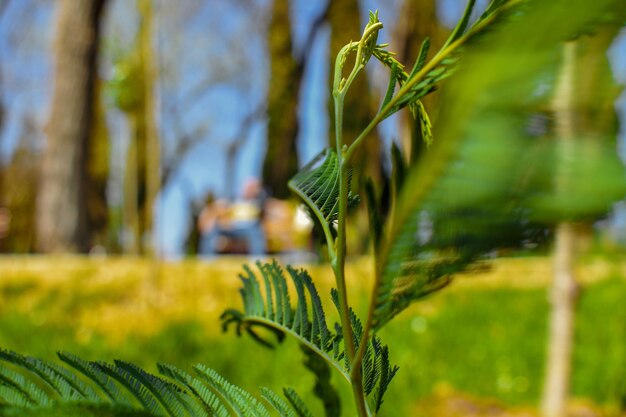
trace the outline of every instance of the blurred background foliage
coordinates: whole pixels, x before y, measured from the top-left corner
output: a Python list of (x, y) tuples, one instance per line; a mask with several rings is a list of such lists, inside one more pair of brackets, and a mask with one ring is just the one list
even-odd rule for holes
[[(194, 362), (205, 362), (236, 383), (251, 389), (261, 382), (275, 389), (290, 384), (305, 394), (313, 384), (311, 375), (276, 371), (301, 367), (299, 355), (275, 355), (244, 339), (221, 335), (217, 319), (223, 309), (236, 304), (240, 257), (204, 263), (189, 259), (176, 264), (156, 261), (197, 254), (197, 219), (208, 198), (237, 198), (247, 177), (261, 177), (271, 196), (288, 200), (287, 179), (333, 140), (329, 73), (337, 50), (348, 41), (357, 39), (368, 9), (378, 8), (385, 27), (382, 38), (406, 65), (415, 62), (423, 37), (431, 37), (434, 50), (442, 44), (466, 2), (458, 0), (329, 1), (285, 0), (186, 1), (146, 0), (0, 0), (0, 253), (7, 254), (53, 253), (49, 258), (7, 256), (0, 259), (0, 346), (51, 359), (55, 350), (68, 350), (90, 359), (122, 358), (152, 369), (156, 360), (187, 367)], [(624, 203), (623, 122), (625, 101), (620, 84), (626, 82), (626, 36), (621, 23), (576, 35), (570, 80), (573, 87), (567, 110), (574, 121), (573, 134), (559, 134), (558, 82), (563, 72), (564, 50), (546, 48), (565, 35), (553, 16), (537, 16), (539, 27), (554, 25), (552, 32), (517, 26), (506, 40), (479, 36), (449, 86), (423, 100), (434, 125), (435, 146), (416, 150), (421, 155), (451, 147), (455, 160), (425, 204), (427, 209), (447, 208), (434, 231), (445, 245), (460, 246), (456, 230), (483, 231), (480, 220), (490, 224), (490, 238), (512, 239), (511, 229), (492, 221), (511, 208), (534, 234), (517, 258), (491, 260), (488, 272), (477, 269), (459, 278), (450, 291), (412, 307), (382, 333), (401, 369), (387, 400), (408, 416), (416, 410), (453, 415), (532, 414), (541, 394), (550, 306), (545, 294), (552, 268), (547, 254), (560, 221), (573, 222), (579, 253), (590, 253), (575, 266), (583, 290), (576, 308), (572, 395), (592, 402), (578, 406), (578, 412), (623, 414), (626, 406), (626, 291), (623, 246), (626, 242), (626, 211)], [(413, 127), (407, 114), (399, 113), (373, 131), (356, 163), (357, 171), (384, 181), (391, 173), (390, 142), (409, 149)], [(346, 98), (344, 135), (353, 139), (376, 112), (388, 81), (382, 68), (374, 66)], [(354, 258), (349, 273), (358, 311), (363, 313), (371, 276), (370, 258)], [(353, 216), (349, 236), (353, 256), (368, 253), (367, 217), (362, 209)], [(327, 294), (331, 280), (324, 266), (309, 266), (323, 293)], [(562, 19), (584, 19), (584, 13), (563, 6)], [(307, 236), (297, 250), (315, 252)], [(78, 55), (82, 62), (71, 71), (66, 60)], [(93, 258), (56, 256), (67, 253), (90, 253)], [(106, 257), (102, 254), (152, 255), (148, 257)], [(498, 248), (489, 257), (513, 254)]]
[[(251, 0), (208, 2), (189, 0), (174, 5), (164, 1), (92, 1), (81, 12), (73, 2), (19, 1), (4, 0), (0, 9), (2, 95), (0, 99), (0, 204), (4, 226), (0, 234), (0, 250), (6, 253), (59, 252), (154, 253), (169, 257), (193, 254), (195, 245), (186, 244), (196, 231), (196, 219), (208, 197), (235, 199), (248, 177), (261, 177), (273, 197), (288, 199), (286, 180), (333, 140), (328, 77), (336, 52), (348, 40), (357, 38), (368, 8), (378, 8), (386, 26), (381, 35), (405, 65), (414, 61), (424, 38), (430, 36), (434, 51), (461, 13), (465, 2), (453, 0), (395, 0), (378, 5), (367, 1), (324, 2)], [(617, 25), (578, 41), (576, 87), (579, 133), (584, 139), (563, 168), (579, 178), (569, 183), (572, 193), (560, 186), (560, 206), (575, 210), (614, 194), (621, 184), (617, 167), (598, 184), (598, 168), (618, 166), (614, 143), (594, 139), (602, 136), (619, 137), (614, 109), (624, 71), (624, 45)], [(390, 173), (389, 144), (393, 140), (407, 148), (412, 126), (403, 112), (374, 129), (356, 164), (357, 171), (381, 180)], [(384, 68), (373, 65), (367, 76), (360, 78), (346, 101), (345, 137), (353, 139), (376, 111), (387, 83)], [(522, 146), (530, 159), (550, 161), (552, 142), (545, 137), (553, 120), (545, 100), (530, 119), (523, 122), (536, 138), (531, 146), (521, 139), (505, 146)], [(546, 162), (528, 179), (535, 195), (532, 203), (547, 210), (554, 204), (546, 201), (553, 164)], [(353, 252), (362, 253), (367, 249), (366, 218), (362, 213), (354, 219)], [(528, 100), (549, 96), (549, 90), (515, 83), (499, 90), (509, 98), (533, 91)], [(620, 208), (603, 230), (616, 242), (622, 241), (626, 214)], [(530, 62), (519, 50), (514, 54), (490, 54), (491, 69), (510, 64), (512, 58)], [(87, 47), (74, 74), (62, 61), (72, 47)], [(436, 128), (442, 99), (438, 92), (427, 97), (424, 103)], [(476, 122), (474, 135), (488, 135), (503, 128), (497, 120)], [(67, 79), (67, 98), (54, 101)], [(93, 35), (84, 37), (90, 45), (78, 43), (80, 29)], [(64, 15), (84, 16), (84, 21), (65, 21)], [(579, 199), (575, 192), (596, 193), (594, 197)], [(510, 149), (509, 156), (514, 159), (520, 150)], [(487, 4), (479, 1), (476, 16)], [(483, 84), (477, 79), (471, 81), (476, 89)], [(546, 86), (555, 72), (545, 74)], [(607, 213), (611, 207), (602, 205), (600, 212)], [(82, 99), (83, 106), (68, 106)], [(445, 98), (454, 102), (453, 90)]]

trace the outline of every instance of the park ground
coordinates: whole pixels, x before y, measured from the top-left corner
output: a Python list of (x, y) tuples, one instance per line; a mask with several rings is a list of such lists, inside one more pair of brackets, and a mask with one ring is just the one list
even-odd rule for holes
[[(171, 363), (184, 368), (200, 362), (216, 369), (230, 380), (252, 391), (261, 386), (273, 387), (292, 386), (304, 394), (313, 387), (313, 379), (300, 364), (302, 356), (295, 343), (289, 342), (273, 351), (233, 332), (223, 333), (218, 319), (224, 308), (240, 308), (238, 275), (246, 258), (228, 257), (208, 261), (188, 260), (165, 264), (142, 258), (28, 257), (0, 257), (0, 346), (34, 356), (52, 359), (58, 350), (70, 351), (92, 360), (125, 359), (156, 371), (156, 362)], [(458, 277), (449, 288), (411, 307), (381, 331), (381, 337), (390, 347), (391, 360), (401, 367), (391, 387), (381, 415), (468, 416), (535, 416), (541, 390), (548, 310), (548, 287), (552, 265), (548, 257), (525, 257), (494, 260), (479, 271)], [(624, 415), (626, 391), (626, 258), (602, 256), (589, 256), (579, 262), (577, 271), (582, 285), (577, 314), (571, 411), (574, 416)], [(360, 257), (348, 263), (349, 284), (356, 309), (362, 313), (367, 303), (366, 293), (371, 281), (371, 261)], [(307, 265), (323, 296), (329, 292), (332, 279), (328, 265)]]

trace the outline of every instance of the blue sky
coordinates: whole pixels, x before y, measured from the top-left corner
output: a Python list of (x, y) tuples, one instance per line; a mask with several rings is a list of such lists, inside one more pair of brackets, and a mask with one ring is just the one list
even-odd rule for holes
[[(247, 177), (260, 175), (266, 144), (266, 122), (260, 118), (245, 135), (243, 146), (237, 156), (236, 169), (229, 171), (225, 159), (225, 147), (235, 139), (244, 118), (264, 101), (267, 89), (268, 63), (265, 51), (265, 32), (270, 0), (211, 1), (187, 0), (176, 1), (154, 0), (161, 9), (156, 44), (160, 52), (160, 66), (163, 77), (158, 89), (161, 105), (158, 119), (165, 162), (177, 161), (178, 169), (162, 191), (158, 208), (157, 225), (159, 248), (167, 257), (180, 254), (189, 226), (193, 201), (201, 201), (209, 191), (225, 196), (227, 180), (233, 182), (238, 190)], [(44, 142), (43, 131), (51, 89), (51, 41), (53, 34), (54, 3), (47, 0), (11, 0), (0, 21), (0, 98), (9, 108), (0, 136), (0, 156), (5, 160), (11, 154), (23, 132), (25, 119), (31, 120), (37, 128), (31, 143), (40, 148)], [(328, 58), (326, 45), (329, 39), (329, 28), (322, 28), (314, 43), (303, 86), (302, 102), (298, 110), (301, 126), (299, 141), (299, 159), (304, 164), (327, 145)], [(119, 54), (129, 50), (137, 31), (138, 19), (133, 0), (111, 0), (104, 30), (104, 42), (100, 73), (103, 80), (112, 77), (112, 63)], [(127, 122), (123, 114), (111, 108), (107, 116), (111, 137), (111, 178), (108, 192), (110, 203), (120, 204), (125, 151), (129, 138)], [(294, 0), (292, 11), (294, 22), (294, 47), (299, 53), (312, 20), (324, 6), (322, 1)], [(626, 84), (626, 35), (624, 32), (610, 53), (616, 79)], [(464, 0), (439, 0), (439, 15), (443, 23), (451, 27), (463, 11)], [(398, 0), (385, 1), (364, 0), (362, 12), (379, 7), (382, 22), (394, 22)], [(195, 138), (195, 144), (183, 158), (175, 155), (176, 142), (182, 134)], [(390, 118), (381, 129), (387, 138), (395, 135), (395, 122)], [(626, 118), (626, 94), (618, 101), (622, 119)], [(623, 125), (621, 136), (626, 137)], [(384, 30), (381, 41), (386, 41)]]

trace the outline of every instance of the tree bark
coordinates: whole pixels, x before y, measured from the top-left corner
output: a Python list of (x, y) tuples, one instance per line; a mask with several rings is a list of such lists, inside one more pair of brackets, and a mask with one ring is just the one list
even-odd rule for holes
[[(557, 142), (556, 194), (567, 194), (573, 182), (577, 180), (577, 173), (568, 163), (582, 141), (592, 141), (588, 151), (605, 146), (604, 139), (617, 137), (616, 113), (613, 106), (618, 94), (605, 53), (620, 27), (606, 26), (596, 31), (593, 37), (582, 37), (563, 46), (563, 58), (552, 104)], [(582, 223), (562, 222), (556, 228), (554, 262), (554, 274), (551, 292), (552, 311), (550, 319), (548, 353), (544, 388), (541, 407), (544, 417), (562, 417), (566, 411), (566, 402), (569, 395), (576, 301), (580, 290), (574, 274), (574, 265), (576, 250), (580, 243)], [(592, 152), (587, 152), (586, 157), (591, 159), (595, 156)]]
[(270, 80), (268, 96), (268, 147), (263, 169), (263, 180), (275, 197), (284, 198), (289, 196), (287, 181), (297, 172), (298, 167), (296, 141), (299, 128), (297, 113), (298, 97), (303, 74), (303, 66), (299, 65), (292, 51), (291, 29), (289, 11), (289, 2), (285, 0), (275, 0), (268, 35), (268, 44), (270, 55)]
[(85, 193), (86, 152), (90, 135), (96, 74), (100, 21), (105, 0), (60, 0), (54, 43), (55, 65), (54, 88), (49, 119), (46, 129), (48, 140), (43, 158), (40, 187), (37, 205), (37, 231), (38, 249), (43, 252), (82, 252), (88, 249), (87, 215)]
[(140, 32), (140, 40), (145, 84), (144, 95), (145, 143), (146, 150), (145, 161), (145, 202), (144, 202), (142, 246), (145, 254), (153, 255), (156, 251), (154, 236), (155, 227), (154, 216), (155, 205), (161, 182), (161, 150), (157, 125), (158, 107), (156, 90), (158, 75), (158, 60), (157, 51), (153, 45), (156, 19), (151, 0), (140, 0), (139, 7), (142, 18), (142, 26)]

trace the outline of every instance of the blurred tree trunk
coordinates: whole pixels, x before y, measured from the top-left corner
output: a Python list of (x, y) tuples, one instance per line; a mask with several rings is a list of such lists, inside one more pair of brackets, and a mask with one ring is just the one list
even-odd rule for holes
[(143, 252), (147, 254), (155, 254), (154, 233), (155, 229), (154, 214), (156, 198), (161, 186), (160, 169), (161, 151), (157, 124), (158, 110), (156, 93), (157, 77), (157, 51), (154, 45), (155, 17), (152, 0), (140, 0), (139, 8), (142, 19), (139, 41), (142, 55), (144, 80), (145, 86), (143, 90), (144, 94), (144, 99), (145, 141), (145, 200), (143, 204), (143, 217), (141, 235)]
[(3, 203), (10, 213), (10, 223), (8, 233), (4, 240), (4, 249), (11, 253), (33, 253), (36, 247), (35, 236), (36, 200), (41, 167), (41, 156), (36, 151), (37, 145), (33, 142), (37, 136), (38, 127), (36, 122), (31, 115), (25, 115), (22, 121), (23, 129), (16, 148), (8, 162), (4, 167), (4, 178), (19, 178), (19, 181), (5, 181), (3, 188)]
[[(10, 227), (9, 218), (10, 213), (6, 211), (6, 198), (4, 188), (4, 183), (5, 167), (1, 158), (0, 159), (0, 253), (5, 252), (5, 244), (6, 236), (8, 233), (8, 227)], [(4, 106), (2, 102), (0, 102), (0, 139), (2, 138), (2, 131), (4, 116)], [(0, 19), (2, 19), (2, 14), (5, 4), (0, 0)], [(2, 86), (2, 74), (0, 71), (0, 86)], [(3, 146), (0, 140), (0, 149)]]
[(102, 82), (98, 82), (94, 98), (94, 112), (91, 133), (91, 139), (87, 150), (86, 175), (87, 185), (86, 189), (87, 219), (88, 229), (90, 234), (89, 239), (90, 244), (106, 247), (107, 243), (109, 209), (106, 194), (109, 175), (109, 161), (110, 157), (109, 146), (109, 134), (106, 122), (106, 110), (103, 98), (103, 87)]
[(60, 0), (54, 44), (55, 64), (54, 89), (51, 106), (51, 114), (46, 128), (48, 139), (43, 159), (41, 180), (37, 205), (37, 235), (38, 249), (43, 252), (86, 251), (88, 247), (88, 227), (85, 191), (86, 155), (90, 137), (93, 108), (100, 21), (105, 0)]
[(306, 41), (300, 54), (295, 56), (291, 35), (291, 24), (288, 0), (275, 0), (268, 35), (268, 45), (270, 57), (270, 78), (268, 96), (268, 146), (263, 168), (263, 181), (270, 189), (273, 196), (280, 198), (287, 198), (290, 194), (286, 183), (298, 170), (297, 148), (296, 143), (299, 130), (298, 116), (297, 112), (304, 72), (307, 66), (309, 53), (318, 31), (326, 20), (330, 3), (329, 1), (314, 21), (306, 37)]
[(161, 183), (160, 161), (161, 151), (156, 122), (157, 108), (155, 89), (157, 79), (155, 58), (153, 25), (154, 17), (151, 0), (139, 0), (137, 5), (141, 20), (138, 34), (132, 49), (115, 65), (115, 74), (109, 85), (110, 90), (116, 105), (128, 118), (130, 134), (124, 176), (123, 229), (124, 229), (123, 250), (127, 253), (136, 254), (151, 254), (154, 248), (152, 236), (154, 225), (154, 205)]
[(126, 234), (123, 246), (124, 252), (128, 254), (138, 255), (142, 252), (141, 243), (142, 228), (141, 221), (141, 207), (143, 202), (145, 175), (145, 131), (140, 115), (135, 112), (130, 112), (128, 116), (130, 131), (130, 139), (126, 155), (126, 167), (124, 175), (124, 225)]
[[(600, 30), (593, 38), (587, 37), (567, 42), (563, 48), (563, 58), (552, 105), (554, 114), (555, 132), (558, 141), (556, 191), (569, 189), (571, 181), (576, 181), (576, 173), (568, 169), (567, 162), (576, 150), (576, 141), (586, 140), (599, 147), (606, 146), (601, 140), (607, 137), (616, 138), (617, 128), (616, 116), (613, 105), (617, 95), (605, 52), (616, 34), (616, 28)], [(580, 289), (574, 273), (574, 265), (580, 232), (586, 225), (565, 221), (557, 225), (555, 236), (554, 273), (550, 297), (552, 307), (549, 326), (547, 363), (541, 408), (544, 417), (561, 417), (565, 415), (570, 386), (576, 303)]]
[(292, 50), (291, 29), (288, 0), (275, 0), (268, 35), (268, 45), (270, 57), (270, 76), (268, 96), (268, 145), (263, 170), (263, 181), (268, 186), (275, 197), (284, 198), (290, 195), (286, 183), (297, 171), (298, 167), (296, 141), (299, 127), (297, 116), (297, 108), (299, 92), (303, 71), (297, 63)]

